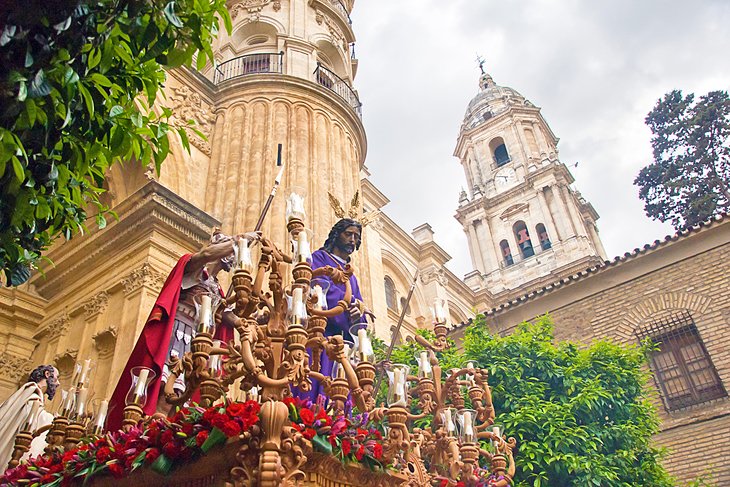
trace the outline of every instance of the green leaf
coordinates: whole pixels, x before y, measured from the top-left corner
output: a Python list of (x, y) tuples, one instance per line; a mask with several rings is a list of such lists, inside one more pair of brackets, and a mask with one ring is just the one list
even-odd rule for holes
[(34, 60), (33, 59), (32, 53), (30, 52), (30, 48), (27, 49), (25, 58), (24, 67), (28, 68), (32, 65)]
[(181, 139), (182, 144), (185, 150), (189, 153), (191, 152), (189, 140), (185, 129), (181, 127), (181, 128), (176, 129)]
[(18, 101), (25, 101), (25, 100), (27, 96), (27, 86), (25, 81), (20, 81), (18, 89), (18, 93), (17, 97)]
[(12, 164), (16, 179), (20, 182), (24, 182), (25, 178), (24, 168), (21, 162), (15, 155), (11, 157)]
[(111, 109), (109, 113), (109, 117), (112, 118), (116, 117), (121, 114), (124, 113), (124, 109), (120, 105), (116, 105), (111, 108)]
[(166, 6), (163, 12), (167, 20), (176, 27), (180, 28), (184, 27), (184, 23), (182, 21), (175, 12), (175, 2), (171, 0)]
[(92, 48), (89, 54), (87, 64), (87, 71), (90, 71), (98, 65), (101, 59), (101, 51), (97, 48)]
[(101, 86), (107, 87), (111, 87), (112, 85), (111, 81), (104, 75), (99, 73), (92, 73), (90, 76), (91, 81)]
[(45, 73), (43, 69), (40, 69), (36, 74), (29, 88), (28, 93), (31, 97), (40, 97), (47, 96), (51, 91), (51, 87), (46, 77)]
[(93, 118), (94, 114), (94, 101), (92, 96), (88, 90), (83, 83), (79, 83), (78, 88), (81, 94), (83, 99), (86, 106), (89, 117)]

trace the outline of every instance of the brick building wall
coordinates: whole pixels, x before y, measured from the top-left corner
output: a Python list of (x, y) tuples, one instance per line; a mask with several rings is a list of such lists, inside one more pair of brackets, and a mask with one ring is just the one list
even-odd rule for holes
[(670, 454), (665, 464), (669, 471), (681, 481), (687, 481), (701, 476), (719, 486), (730, 486), (730, 400), (724, 391), (730, 390), (730, 218), (725, 216), (666, 239), (582, 273), (563, 280), (490, 310), (487, 314), (487, 321), (498, 333), (508, 333), (518, 323), (549, 312), (554, 319), (556, 339), (587, 343), (597, 339), (606, 338), (619, 343), (637, 343), (637, 332), (657, 320), (689, 313), (723, 388), (722, 397), (669, 411), (665, 404), (655, 378), (652, 395), (661, 419), (661, 433), (656, 436), (657, 444), (668, 448)]

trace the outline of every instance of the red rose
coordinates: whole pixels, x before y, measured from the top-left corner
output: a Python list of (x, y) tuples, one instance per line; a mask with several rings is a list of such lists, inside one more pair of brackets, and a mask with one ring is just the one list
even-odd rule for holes
[(304, 437), (310, 440), (316, 435), (316, 431), (314, 429), (310, 428), (306, 428), (304, 432), (302, 433)]
[(241, 403), (232, 403), (226, 408), (226, 412), (232, 417), (242, 416), (246, 410), (246, 406)]
[(194, 425), (191, 423), (184, 423), (181, 429), (183, 433), (187, 436), (191, 436), (193, 433)]
[(96, 453), (96, 459), (97, 463), (106, 463), (110, 458), (112, 453), (109, 447), (101, 447)]
[(215, 413), (215, 414), (210, 421), (213, 426), (219, 429), (223, 430), (223, 426), (228, 422), (229, 422), (229, 419), (227, 415), (219, 413)]
[(206, 431), (202, 431), (196, 435), (196, 445), (200, 448), (207, 439), (209, 433)]
[(383, 438), (383, 436), (380, 431), (376, 430), (375, 430), (374, 434), (375, 436), (378, 440), (382, 440)]
[(302, 421), (305, 425), (310, 426), (313, 424), (315, 418), (314, 414), (311, 410), (304, 408), (299, 411), (300, 417)]
[(163, 445), (162, 449), (162, 453), (171, 459), (174, 459), (181, 455), (182, 448), (174, 442), (170, 442)]
[(241, 428), (239, 424), (235, 421), (227, 421), (222, 425), (221, 429), (226, 436), (230, 438), (239, 435), (241, 432)]
[(166, 429), (162, 434), (160, 440), (162, 444), (166, 444), (172, 441), (174, 436), (174, 432), (170, 429)]
[(441, 479), (440, 486), (441, 487), (448, 487), (449, 482), (448, 481), (447, 479)]
[(77, 453), (74, 448), (71, 450), (67, 451), (63, 454), (62, 458), (62, 462), (64, 463), (71, 462), (76, 454)]
[(342, 440), (341, 447), (342, 445), (342, 450), (344, 455), (348, 455), (351, 451), (352, 446), (350, 441), (345, 439), (346, 440)]
[(377, 443), (376, 443), (373, 448), (373, 454), (376, 459), (380, 459), (382, 457), (383, 453), (383, 448), (381, 444)]
[(151, 448), (146, 454), (145, 459), (145, 463), (149, 464), (153, 462), (158, 458), (160, 454), (160, 450), (156, 448)]
[(123, 467), (119, 464), (117, 463), (113, 463), (109, 465), (108, 466), (109, 470), (113, 477), (117, 479), (123, 478), (125, 476), (125, 472)]
[(356, 452), (355, 455), (358, 461), (361, 461), (365, 454), (365, 450), (364, 446), (361, 445)]

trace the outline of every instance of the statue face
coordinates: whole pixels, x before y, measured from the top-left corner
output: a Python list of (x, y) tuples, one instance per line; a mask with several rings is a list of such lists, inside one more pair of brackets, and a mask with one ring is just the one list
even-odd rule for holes
[(59, 373), (57, 369), (54, 368), (52, 373), (48, 372), (45, 373), (47, 386), (46, 393), (50, 401), (54, 398), (56, 391), (60, 384), (58, 377)]
[(335, 242), (335, 247), (348, 255), (352, 254), (360, 242), (361, 238), (360, 230), (355, 226), (349, 226), (340, 234)]

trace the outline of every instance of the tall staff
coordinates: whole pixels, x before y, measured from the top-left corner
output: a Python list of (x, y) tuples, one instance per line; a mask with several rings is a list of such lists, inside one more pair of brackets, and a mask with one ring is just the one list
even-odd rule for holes
[[(416, 270), (407, 296), (405, 302), (402, 306), (402, 309), (399, 320), (394, 330), (391, 338), (391, 342), (385, 356), (384, 362), (389, 361), (399, 335), (399, 331), (402, 325), (407, 310), (415, 288), (419, 273), (420, 271)], [(373, 394), (377, 395), (383, 376), (384, 370), (378, 377), (373, 390)]]

